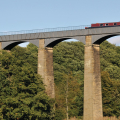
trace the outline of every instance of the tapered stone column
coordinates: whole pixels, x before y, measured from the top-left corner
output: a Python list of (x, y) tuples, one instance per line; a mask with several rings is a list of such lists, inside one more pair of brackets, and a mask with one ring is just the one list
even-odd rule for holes
[(91, 36), (86, 36), (85, 54), (84, 57), (85, 61), (84, 62), (84, 120), (102, 120), (103, 116), (102, 105), (102, 98), (101, 85), (101, 81), (100, 64), (100, 55), (99, 51), (100, 51), (99, 45), (95, 44), (91, 44), (92, 38)]
[(43, 80), (43, 82), (45, 85), (46, 92), (48, 95), (49, 96), (52, 98), (55, 98), (54, 84), (54, 80), (53, 67), (53, 48), (44, 47), (44, 39), (40, 40), (39, 41), (38, 56), (38, 74), (40, 74), (42, 76)]
[(2, 50), (2, 43), (0, 41), (0, 50)]

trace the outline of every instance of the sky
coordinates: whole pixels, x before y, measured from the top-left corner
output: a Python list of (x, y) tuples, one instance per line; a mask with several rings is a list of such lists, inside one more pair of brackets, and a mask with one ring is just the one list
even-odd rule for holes
[[(26, 30), (30, 30), (48, 28), (64, 27), (73, 26), (86, 25), (90, 25), (93, 23), (115, 22), (116, 22), (120, 21), (119, 12), (120, 14), (120, 0), (0, 0), (0, 32), (15, 31)], [(109, 39), (110, 42), (117, 45), (120, 45), (120, 36), (116, 37), (114, 37)]]

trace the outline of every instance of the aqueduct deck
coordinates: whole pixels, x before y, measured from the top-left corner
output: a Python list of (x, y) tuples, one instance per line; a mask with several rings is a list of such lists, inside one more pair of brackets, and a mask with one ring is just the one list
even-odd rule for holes
[(25, 31), (11, 32), (4, 32), (0, 33), (0, 42), (2, 42), (2, 49), (5, 49), (7, 46), (16, 42), (16, 44), (14, 45), (24, 42), (30, 42), (34, 44), (38, 47), (39, 47), (39, 39), (45, 39), (45, 47), (52, 47), (61, 41), (65, 40), (66, 39), (76, 39), (85, 44), (85, 36), (92, 36), (92, 44), (99, 44), (105, 40), (110, 37), (115, 36), (120, 34), (120, 26), (113, 27), (95, 28), (89, 29), (85, 29), (84, 30), (85, 26), (78, 26), (78, 27), (71, 28), (73, 27), (65, 28), (48, 29), (38, 30)]

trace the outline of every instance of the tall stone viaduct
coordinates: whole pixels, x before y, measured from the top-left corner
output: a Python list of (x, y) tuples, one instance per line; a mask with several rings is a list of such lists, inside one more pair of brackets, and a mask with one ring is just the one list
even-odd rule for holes
[(44, 78), (43, 81), (46, 86), (46, 91), (48, 95), (52, 98), (56, 97), (55, 96), (54, 86), (53, 65), (53, 47), (60, 42), (64, 40), (71, 39), (75, 39), (85, 44), (84, 63), (84, 111), (83, 116), (84, 114), (84, 120), (102, 120), (103, 115), (102, 104), (102, 98), (101, 83), (100, 62), (100, 52), (99, 54), (100, 49), (99, 45), (105, 40), (113, 36), (120, 35), (120, 26), (115, 26), (117, 27), (112, 27), (96, 28), (86, 29), (74, 28), (74, 30), (61, 30), (53, 29), (49, 32), (45, 32), (37, 30), (37, 31), (27, 31), (16, 32), (0, 33), (0, 49), (2, 49), (9, 50), (15, 46), (20, 43), (26, 42), (30, 42), (34, 44), (38, 47), (38, 74), (39, 74)]

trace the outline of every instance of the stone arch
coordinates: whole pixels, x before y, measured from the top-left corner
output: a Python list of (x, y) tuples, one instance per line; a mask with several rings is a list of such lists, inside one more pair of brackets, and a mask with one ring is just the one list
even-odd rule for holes
[(24, 43), (22, 42), (11, 42), (9, 43), (4, 46), (1, 47), (5, 50), (10, 50), (17, 45), (21, 43)]
[(55, 38), (49, 39), (45, 39), (45, 47), (53, 47), (57, 44), (65, 40), (71, 39), (75, 39), (83, 43), (84, 45), (85, 43), (85, 36), (76, 36), (74, 37), (61, 38)]
[(6, 42), (2, 42), (2, 49), (9, 50), (10, 50), (17, 45), (21, 43), (28, 42), (29, 42), (37, 46), (38, 48), (39, 46), (39, 39), (35, 39), (37, 40), (33, 40), (19, 41), (14, 41)]
[(46, 47), (53, 47), (59, 43), (65, 40), (70, 39), (68, 38), (60, 38), (62, 39), (58, 39), (53, 41), (45, 46)]
[(120, 34), (110, 34), (108, 35), (93, 35), (92, 38), (92, 44), (100, 44), (107, 39), (115, 36), (118, 36)]

